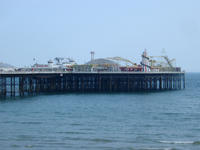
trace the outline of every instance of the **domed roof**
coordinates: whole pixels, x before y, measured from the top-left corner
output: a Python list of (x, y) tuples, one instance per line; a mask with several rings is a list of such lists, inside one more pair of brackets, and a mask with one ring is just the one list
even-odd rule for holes
[(113, 65), (119, 65), (115, 62), (107, 59), (101, 58), (97, 59), (95, 59), (88, 62), (85, 64), (90, 65), (92, 64), (95, 65), (93, 64), (98, 65), (102, 65), (106, 64)]

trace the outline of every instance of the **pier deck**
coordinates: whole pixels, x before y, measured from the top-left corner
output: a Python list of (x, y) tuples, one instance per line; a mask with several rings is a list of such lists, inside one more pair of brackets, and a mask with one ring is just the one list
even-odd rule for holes
[(185, 89), (185, 72), (0, 72), (0, 97), (10, 97), (32, 95), (36, 95), (41, 93), (60, 92), (70, 93), (73, 92), (130, 92), (139, 91), (176, 90)]

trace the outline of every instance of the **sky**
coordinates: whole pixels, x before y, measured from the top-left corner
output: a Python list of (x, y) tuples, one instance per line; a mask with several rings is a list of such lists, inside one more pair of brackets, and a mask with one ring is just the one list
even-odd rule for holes
[(84, 63), (90, 60), (90, 51), (95, 51), (95, 58), (120, 56), (129, 59), (134, 62), (139, 63), (141, 60), (141, 55), (145, 48), (149, 55), (161, 56), (164, 48), (166, 53), (171, 58), (175, 58), (177, 66), (188, 72), (200, 72), (200, 16), (200, 0), (0, 0), (0, 62), (8, 63), (18, 67), (30, 66), (34, 63), (33, 58), (39, 63), (45, 63), (50, 59), (57, 57), (71, 57), (79, 63)]

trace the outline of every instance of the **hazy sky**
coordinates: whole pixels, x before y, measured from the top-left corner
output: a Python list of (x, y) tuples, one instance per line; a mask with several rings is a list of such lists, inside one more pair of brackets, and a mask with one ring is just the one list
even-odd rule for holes
[(64, 57), (70, 57), (81, 63), (87, 62), (90, 58), (90, 50), (96, 51), (95, 58), (103, 57), (118, 56), (124, 57), (139, 63), (142, 51), (146, 48), (151, 55), (161, 55), (163, 47), (170, 58), (176, 58), (177, 64), (187, 71), (200, 71), (200, 0), (0, 0), (0, 62), (5, 62), (17, 66), (23, 66), (33, 64), (33, 58), (36, 58), (39, 63), (45, 63), (49, 59), (57, 56)]

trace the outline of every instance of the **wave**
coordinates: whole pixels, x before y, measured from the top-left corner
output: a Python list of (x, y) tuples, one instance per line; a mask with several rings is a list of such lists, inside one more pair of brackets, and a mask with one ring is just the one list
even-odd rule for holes
[(142, 150), (178, 150), (174, 148), (142, 148), (144, 149), (139, 149)]
[(200, 141), (159, 141), (160, 143), (173, 144), (200, 144)]
[(56, 132), (56, 133), (61, 134), (88, 134), (90, 133), (82, 132), (75, 132), (71, 131), (73, 132), (61, 131), (60, 132)]

